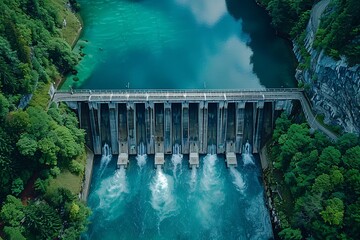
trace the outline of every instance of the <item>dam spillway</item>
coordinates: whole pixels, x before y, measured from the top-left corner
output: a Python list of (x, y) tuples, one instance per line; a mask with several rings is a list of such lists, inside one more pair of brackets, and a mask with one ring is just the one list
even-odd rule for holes
[(190, 154), (190, 165), (198, 166), (199, 154), (225, 154), (229, 158), (242, 153), (242, 149), (247, 141), (251, 144), (253, 153), (257, 153), (271, 134), (276, 116), (283, 110), (291, 112), (292, 100), (300, 100), (301, 89), (267, 89), (252, 91), (213, 91), (200, 90), (188, 91), (135, 91), (102, 91), (82, 90), (74, 92), (56, 92), (53, 97), (54, 102), (65, 102), (76, 111), (79, 117), (80, 127), (86, 130), (86, 144), (93, 150), (96, 155), (100, 155), (102, 146), (106, 143), (110, 145), (113, 154), (119, 154), (118, 165), (127, 165), (129, 155), (148, 154), (155, 154), (155, 165), (163, 165), (165, 154), (173, 154), (175, 148), (178, 154)]

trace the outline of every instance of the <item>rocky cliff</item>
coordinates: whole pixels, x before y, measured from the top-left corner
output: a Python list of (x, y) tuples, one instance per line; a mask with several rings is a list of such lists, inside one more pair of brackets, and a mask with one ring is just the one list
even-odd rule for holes
[[(330, 1), (328, 0), (322, 0), (313, 7), (310, 19), (306, 31), (307, 35), (304, 43), (307, 51), (310, 55), (310, 65), (306, 70), (297, 69), (296, 76), (297, 80), (304, 83), (309, 86), (308, 93), (314, 108), (317, 114), (324, 114), (326, 123), (339, 125), (347, 132), (360, 133), (360, 65), (356, 65), (351, 67), (347, 65), (345, 57), (337, 61), (328, 56), (321, 50), (314, 50), (313, 44), (320, 20), (320, 16)], [(294, 43), (294, 51), (300, 63), (304, 61), (299, 52), (298, 46)]]

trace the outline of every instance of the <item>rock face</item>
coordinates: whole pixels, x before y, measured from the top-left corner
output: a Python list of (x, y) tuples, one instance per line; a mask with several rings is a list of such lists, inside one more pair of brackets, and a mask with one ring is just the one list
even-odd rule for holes
[[(325, 122), (339, 125), (347, 132), (360, 133), (360, 65), (356, 65), (352, 67), (347, 65), (345, 58), (337, 61), (326, 55), (323, 50), (317, 51), (312, 48), (319, 22), (321, 14), (327, 5), (329, 0), (323, 0), (314, 6), (312, 12), (306, 31), (307, 35), (304, 43), (307, 50), (311, 57), (310, 65), (309, 69), (302, 70), (297, 68), (296, 76), (297, 80), (311, 87), (308, 91), (314, 109), (317, 113), (325, 115)], [(299, 53), (298, 48), (294, 43), (294, 51), (300, 63), (304, 61)]]

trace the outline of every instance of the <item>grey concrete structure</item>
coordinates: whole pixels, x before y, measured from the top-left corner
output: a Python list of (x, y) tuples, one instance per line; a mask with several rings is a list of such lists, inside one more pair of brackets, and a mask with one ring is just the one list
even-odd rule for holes
[(263, 90), (189, 90), (185, 91), (179, 90), (144, 90), (92, 91), (81, 90), (73, 92), (57, 91), (53, 96), (53, 102), (65, 102), (78, 113), (80, 124), (87, 132), (86, 142), (95, 154), (101, 154), (101, 147), (105, 142), (110, 145), (113, 154), (119, 154), (118, 164), (128, 164), (128, 155), (143, 154), (156, 154), (156, 165), (164, 165), (164, 154), (180, 153), (191, 155), (190, 165), (199, 166), (199, 154), (214, 153), (226, 155), (230, 165), (235, 165), (234, 156), (242, 152), (243, 147), (246, 142), (252, 143), (252, 150), (255, 154), (260, 150), (264, 142), (271, 134), (275, 118), (282, 111), (291, 112), (293, 100), (299, 101), (311, 128), (322, 130), (332, 139), (337, 139), (334, 135), (324, 130), (322, 126), (318, 124), (301, 89), (265, 89)]

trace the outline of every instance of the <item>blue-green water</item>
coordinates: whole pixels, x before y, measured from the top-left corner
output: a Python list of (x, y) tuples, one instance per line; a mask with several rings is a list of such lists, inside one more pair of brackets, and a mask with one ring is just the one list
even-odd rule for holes
[(116, 170), (116, 158), (107, 164), (105, 159), (95, 161), (94, 171), (88, 203), (93, 212), (89, 229), (82, 239), (99, 239), (103, 240), (124, 239), (245, 239), (270, 239), (272, 235), (271, 225), (264, 201), (263, 187), (261, 183), (261, 174), (258, 164), (253, 163), (254, 159), (249, 156), (244, 160), (240, 155), (238, 158), (239, 168), (226, 168), (224, 158), (216, 155), (208, 155), (201, 157), (200, 169), (188, 169), (188, 159), (176, 155), (167, 157), (164, 169), (154, 169), (153, 157), (139, 157), (131, 159), (129, 168)]
[(274, 87), (291, 87), (295, 85), (294, 76), (295, 72), (293, 55), (290, 46), (282, 39), (276, 36), (274, 31), (270, 26), (270, 20), (265, 11), (255, 4), (255, 0), (116, 0), (77, 0), (81, 5), (81, 14), (85, 26), (81, 37), (75, 49), (77, 52), (81, 46), (85, 55), (77, 67), (79, 80), (74, 83), (73, 76), (69, 76), (63, 87), (102, 89), (135, 88), (187, 89), (192, 88), (251, 88)]

